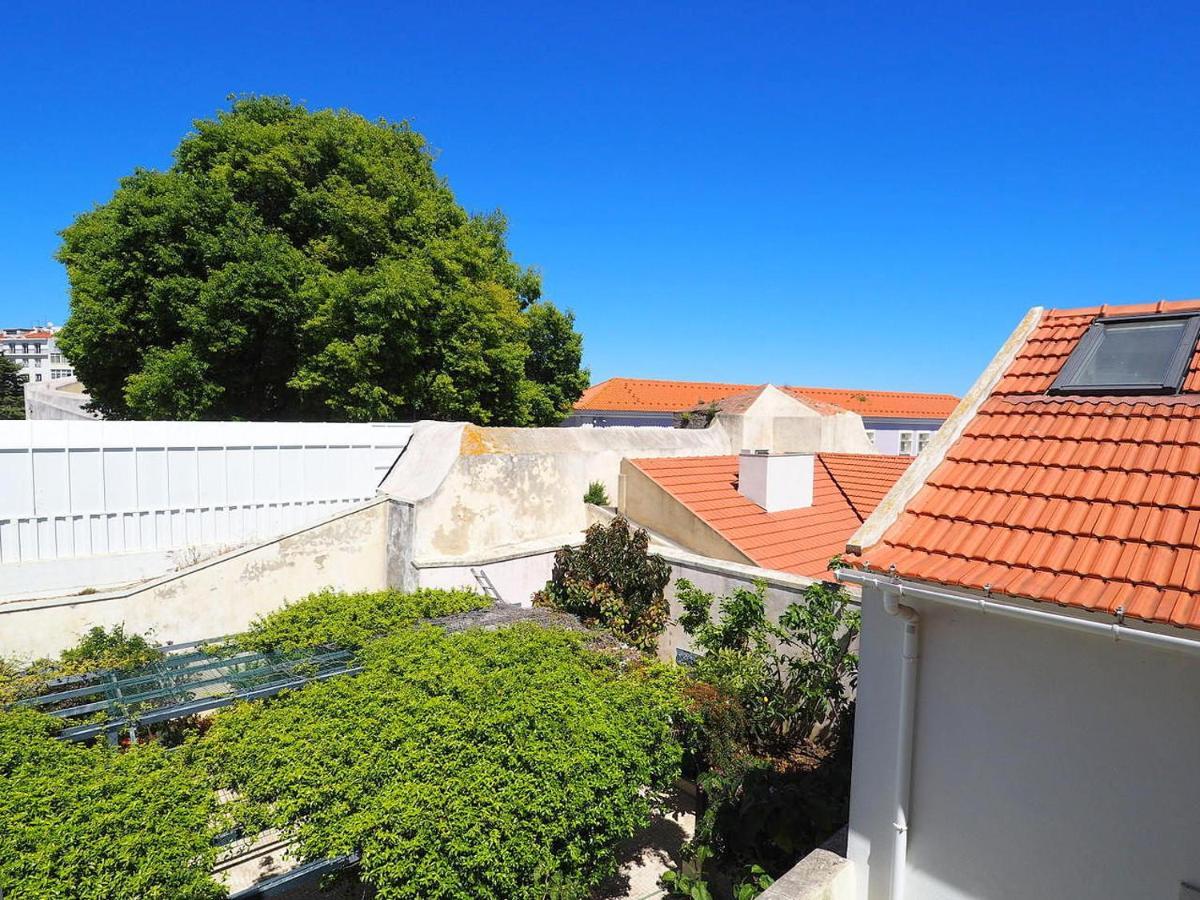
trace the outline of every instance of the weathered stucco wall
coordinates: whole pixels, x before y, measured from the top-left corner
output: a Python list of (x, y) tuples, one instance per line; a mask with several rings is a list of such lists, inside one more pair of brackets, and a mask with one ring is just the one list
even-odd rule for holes
[(26, 660), (55, 653), (74, 643), (89, 627), (123, 625), (129, 632), (152, 633), (155, 640), (179, 642), (217, 636), (244, 630), (256, 617), (325, 587), (349, 591), (382, 589), (387, 583), (387, 550), (388, 502), (377, 500), (282, 537), (214, 558), (190, 568), (123, 591), (93, 595), (0, 603), (0, 657)]
[(557, 545), (537, 550), (532, 549), (521, 554), (470, 564), (431, 564), (422, 566), (417, 570), (420, 587), (456, 588), (461, 587), (483, 590), (473, 572), (485, 573), (503, 602), (527, 606), (532, 605), (532, 595), (546, 584), (552, 572)]
[(731, 452), (728, 436), (720, 426), (702, 430), (655, 428), (612, 428), (596, 429), (550, 428), (530, 429), (484, 428), (458, 423), (417, 423), (410, 444), (379, 487), (385, 495), (412, 504), (414, 512), (413, 562), (476, 555), (485, 551), (580, 532), (588, 525), (583, 496), (591, 480), (603, 482), (610, 497), (617, 497), (621, 459), (628, 457), (711, 455)]
[[(931, 900), (1008, 897), (1113, 900), (1136, 897), (1177, 898), (1182, 881), (1200, 885), (1200, 786), (1194, 774), (1200, 746), (1200, 659), (1044, 625), (942, 606), (908, 597), (921, 616), (906, 895)], [(864, 593), (848, 854), (855, 866), (858, 898), (887, 898), (892, 849), (901, 622), (883, 612), (879, 590), (869, 586)]]

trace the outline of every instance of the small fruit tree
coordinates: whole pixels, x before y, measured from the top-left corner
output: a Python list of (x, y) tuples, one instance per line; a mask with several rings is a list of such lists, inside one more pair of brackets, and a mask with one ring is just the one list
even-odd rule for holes
[(620, 639), (644, 651), (652, 651), (667, 622), (670, 607), (664, 593), (670, 579), (670, 565), (659, 555), (648, 552), (649, 538), (644, 530), (631, 527), (625, 517), (617, 516), (609, 525), (595, 524), (588, 529), (583, 544), (578, 547), (565, 546), (557, 552), (551, 580), (533, 597), (535, 605), (557, 608), (609, 629)]

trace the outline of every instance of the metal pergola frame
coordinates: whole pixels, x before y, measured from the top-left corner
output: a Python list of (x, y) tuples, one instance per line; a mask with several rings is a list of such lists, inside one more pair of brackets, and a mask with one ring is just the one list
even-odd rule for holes
[(49, 715), (70, 721), (103, 713), (103, 720), (68, 725), (58, 735), (59, 739), (85, 742), (102, 735), (116, 745), (123, 730), (135, 741), (138, 727), (180, 719), (242, 701), (263, 699), (312, 682), (360, 672), (351, 651), (327, 646), (303, 653), (234, 651), (224, 637), (163, 647), (165, 657), (133, 673), (101, 672), (59, 679), (55, 686), (78, 685), (17, 701), (11, 705), (44, 709)]

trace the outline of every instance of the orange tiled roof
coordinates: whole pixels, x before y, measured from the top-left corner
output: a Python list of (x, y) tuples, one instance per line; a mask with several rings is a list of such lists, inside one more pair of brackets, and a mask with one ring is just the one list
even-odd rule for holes
[[(722, 401), (764, 386), (760, 385), (611, 378), (589, 388), (575, 405), (575, 410), (674, 412), (692, 409), (699, 405)], [(830, 404), (840, 409), (848, 409), (868, 417), (945, 419), (951, 413), (959, 400), (951, 395), (877, 391), (858, 391), (827, 388), (783, 387), (784, 391), (819, 408), (821, 404)]]
[(951, 414), (959, 402), (959, 398), (948, 394), (936, 394), (878, 391), (859, 391), (827, 388), (785, 387), (784, 390), (803, 400), (829, 403), (841, 408), (856, 412), (865, 417), (915, 419), (945, 419)]
[(1200, 629), (1200, 392), (1200, 352), (1195, 352), (1181, 395), (1141, 397), (1047, 397), (1045, 391), (1096, 316), (1200, 309), (1200, 300), (1186, 302), (1046, 311), (996, 387), (882, 540), (864, 552), (863, 561), (878, 571), (895, 565), (899, 575), (979, 590), (989, 585), (998, 594), (1111, 613), (1123, 606), (1127, 617)]
[(812, 507), (768, 513), (737, 490), (738, 456), (637, 459), (629, 461), (760, 566), (816, 578), (830, 576), (826, 569), (829, 559), (841, 552), (850, 536), (909, 465), (912, 457), (821, 453), (814, 464), (814, 498)]
[(54, 336), (51, 332), (42, 330), (33, 330), (21, 336), (22, 339), (48, 339)]

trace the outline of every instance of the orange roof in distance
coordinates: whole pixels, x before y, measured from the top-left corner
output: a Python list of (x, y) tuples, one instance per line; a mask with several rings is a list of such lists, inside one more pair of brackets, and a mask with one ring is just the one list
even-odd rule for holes
[(1069, 356), (1097, 316), (1200, 310), (1200, 301), (1046, 311), (993, 390), (902, 513), (877, 544), (864, 550), (863, 563), (884, 572), (894, 565), (901, 576), (972, 589), (991, 588), (995, 593), (1112, 614), (1122, 608), (1126, 616), (1150, 622), (1200, 629), (1200, 352), (1194, 352), (1181, 394), (1165, 396), (1066, 396), (1045, 394)]
[(912, 461), (912, 457), (854, 454), (820, 453), (814, 462), (814, 493), (811, 507), (769, 513), (737, 491), (739, 463), (737, 456), (633, 459), (634, 465), (758, 565), (814, 578), (831, 578), (827, 568), (828, 561), (843, 550), (845, 543)]
[[(681, 412), (698, 406), (722, 401), (760, 389), (762, 385), (611, 378), (589, 388), (575, 405), (578, 411)], [(946, 419), (957, 405), (959, 399), (951, 395), (877, 391), (861, 391), (827, 388), (783, 387), (784, 391), (820, 410), (829, 407), (856, 412), (867, 417), (889, 418)]]

